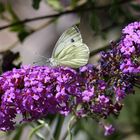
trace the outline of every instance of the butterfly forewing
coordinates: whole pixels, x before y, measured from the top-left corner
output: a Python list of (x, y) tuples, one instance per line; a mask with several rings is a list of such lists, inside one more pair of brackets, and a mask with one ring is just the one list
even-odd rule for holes
[(52, 57), (54, 57), (64, 48), (70, 44), (73, 44), (77, 42), (82, 42), (82, 38), (79, 30), (77, 27), (78, 26), (73, 26), (71, 27), (64, 32), (60, 37), (55, 46), (52, 54)]

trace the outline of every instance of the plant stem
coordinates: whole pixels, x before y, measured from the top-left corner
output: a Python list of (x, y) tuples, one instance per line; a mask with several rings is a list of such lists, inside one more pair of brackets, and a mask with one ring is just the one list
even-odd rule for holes
[(55, 129), (54, 136), (55, 140), (59, 140), (59, 138), (61, 133), (62, 125), (63, 127), (64, 117), (60, 115), (58, 117), (57, 124)]
[[(77, 121), (78, 120), (74, 117), (72, 117), (69, 122), (68, 125), (68, 129), (65, 133), (62, 138), (62, 140), (65, 140), (68, 135), (69, 134), (71, 130), (69, 129), (72, 129), (76, 123)], [(70, 135), (71, 135), (71, 134), (70, 133)]]
[[(59, 17), (63, 15), (74, 13), (81, 13), (86, 12), (94, 10), (92, 9), (97, 10), (107, 9), (113, 4), (108, 4), (108, 5), (96, 7), (93, 5), (90, 6), (92, 7), (84, 7), (86, 8), (76, 7), (75, 9), (63, 11), (55, 14), (42, 16), (31, 18), (26, 19), (15, 22), (11, 24), (5, 25), (0, 27), (0, 30), (3, 30), (7, 28), (21, 24), (24, 24), (30, 22), (41, 20), (49, 18), (54, 18)], [(133, 1), (131, 0), (123, 0), (117, 3), (118, 4), (123, 4)]]

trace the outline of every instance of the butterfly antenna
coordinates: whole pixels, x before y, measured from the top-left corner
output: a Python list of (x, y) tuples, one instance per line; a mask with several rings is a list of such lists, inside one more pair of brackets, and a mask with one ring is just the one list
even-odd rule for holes
[(33, 62), (33, 64), (36, 64), (44, 60), (41, 60), (43, 59)]
[[(35, 64), (36, 64), (40, 62), (44, 62), (44, 60), (42, 59), (34, 62), (32, 63)], [(48, 57), (45, 61), (45, 63), (49, 64), (50, 63), (50, 59)]]
[(44, 59), (50, 59), (46, 57), (37, 53), (36, 51), (35, 53), (36, 55), (42, 57)]

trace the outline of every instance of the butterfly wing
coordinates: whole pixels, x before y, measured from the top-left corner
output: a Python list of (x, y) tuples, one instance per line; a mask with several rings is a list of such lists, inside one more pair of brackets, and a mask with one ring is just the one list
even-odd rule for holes
[(56, 44), (53, 51), (52, 56), (55, 57), (55, 55), (59, 52), (65, 47), (70, 44), (73, 44), (75, 42), (82, 42), (82, 38), (79, 30), (77, 27), (78, 26), (73, 26), (69, 28), (61, 35)]
[(61, 65), (68, 66), (73, 68), (77, 68), (86, 64), (87, 64), (89, 57), (89, 50), (87, 46), (87, 45), (82, 42), (82, 38), (79, 30), (75, 25), (64, 32), (57, 42), (52, 54), (52, 58), (51, 58), (53, 61), (54, 62), (53, 65)]

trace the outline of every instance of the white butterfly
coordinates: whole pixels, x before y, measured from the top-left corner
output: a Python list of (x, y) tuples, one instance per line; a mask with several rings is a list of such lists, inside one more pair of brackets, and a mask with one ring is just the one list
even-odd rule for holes
[(90, 52), (89, 49), (85, 43), (84, 45), (79, 29), (78, 30), (77, 26), (73, 26), (68, 29), (61, 35), (54, 48), (51, 58), (49, 58), (51, 65), (56, 66), (67, 66), (73, 68), (79, 68), (79, 67), (87, 64), (88, 63), (89, 55)]

